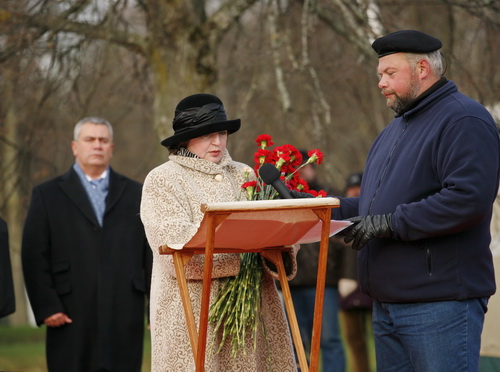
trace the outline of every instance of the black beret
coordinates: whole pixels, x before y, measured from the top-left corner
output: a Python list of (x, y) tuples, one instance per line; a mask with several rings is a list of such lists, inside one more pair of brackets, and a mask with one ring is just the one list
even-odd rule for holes
[(442, 44), (440, 40), (434, 37), (419, 31), (413, 30), (400, 30), (402, 31), (397, 31), (376, 39), (372, 44), (372, 48), (377, 52), (379, 58), (388, 55), (400, 52), (423, 54), (432, 52), (441, 48)]

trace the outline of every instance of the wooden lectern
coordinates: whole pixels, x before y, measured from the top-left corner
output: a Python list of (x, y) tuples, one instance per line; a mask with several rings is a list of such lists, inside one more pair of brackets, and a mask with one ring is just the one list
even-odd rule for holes
[[(303, 199), (288, 199), (215, 203), (202, 205), (204, 217), (196, 235), (180, 250), (174, 250), (165, 245), (160, 247), (160, 254), (172, 254), (178, 282), (183, 303), (189, 335), (197, 372), (204, 371), (212, 268), (214, 253), (233, 253), (258, 252), (276, 265), (292, 335), (300, 366), (302, 372), (317, 371), (319, 366), (319, 354), (329, 237), (349, 225), (347, 221), (330, 221), (332, 208), (340, 206), (337, 198), (305, 198)], [(291, 245), (299, 243), (307, 243), (320, 241), (320, 246), (310, 362), (309, 369), (303, 346), (282, 258), (281, 252), (289, 250)], [(184, 266), (194, 254), (205, 254), (199, 333), (197, 331), (184, 271)]]

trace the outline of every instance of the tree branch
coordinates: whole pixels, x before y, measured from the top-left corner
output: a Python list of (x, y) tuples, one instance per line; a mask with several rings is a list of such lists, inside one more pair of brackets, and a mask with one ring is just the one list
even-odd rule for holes
[(213, 14), (209, 17), (206, 23), (206, 28), (214, 35), (215, 41), (219, 41), (235, 22), (236, 23), (244, 12), (256, 3), (259, 0), (233, 0), (226, 2)]
[(277, 28), (277, 7), (278, 9), (277, 1), (272, 1), (269, 7), (268, 16), (269, 32), (272, 57), (278, 92), (282, 107), (284, 112), (290, 111), (291, 107), (291, 102), (288, 90), (285, 81), (281, 62), (280, 51), (280, 34)]
[(38, 14), (33, 16), (26, 16), (25, 19), (28, 25), (53, 32), (62, 32), (74, 33), (95, 40), (102, 40), (114, 43), (144, 55), (146, 50), (146, 38), (141, 35), (116, 29), (111, 30), (103, 25), (98, 25), (87, 23), (73, 21), (63, 18)]

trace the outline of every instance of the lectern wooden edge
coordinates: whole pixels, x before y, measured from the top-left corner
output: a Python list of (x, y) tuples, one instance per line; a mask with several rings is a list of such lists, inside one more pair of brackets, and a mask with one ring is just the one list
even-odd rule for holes
[[(174, 250), (165, 245), (159, 247), (160, 254), (172, 254), (182, 300), (192, 349), (197, 372), (203, 372), (205, 359), (206, 349), (211, 279), (214, 253), (230, 253), (259, 252), (267, 259), (276, 265), (281, 286), (288, 319), (300, 367), (302, 372), (317, 372), (319, 367), (319, 357), (326, 274), (330, 228), (331, 209), (339, 206), (339, 200), (335, 198), (313, 198), (309, 199), (285, 199), (265, 201), (234, 202), (205, 204), (201, 206), (207, 220), (206, 229), (206, 240), (205, 247), (189, 247), (189, 241), (182, 250)], [(272, 210), (284, 210), (289, 211), (308, 209), (313, 211), (322, 223), (314, 312), (313, 327), (310, 357), (310, 366), (308, 366), (282, 258), (281, 252), (290, 250), (289, 246), (258, 247), (254, 249), (237, 250), (228, 248), (220, 248), (214, 247), (216, 229), (226, 218), (235, 213), (249, 212), (254, 213)], [(185, 276), (184, 266), (194, 254), (205, 254), (202, 295), (200, 315), (199, 332), (196, 331), (196, 325)]]

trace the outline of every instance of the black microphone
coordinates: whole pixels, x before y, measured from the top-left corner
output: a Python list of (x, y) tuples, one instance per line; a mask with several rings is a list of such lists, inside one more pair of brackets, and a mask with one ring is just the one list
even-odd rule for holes
[(263, 181), (267, 184), (271, 185), (278, 193), (282, 199), (293, 199), (292, 195), (291, 195), (290, 191), (284, 183), (280, 178), (280, 171), (273, 165), (269, 163), (266, 163), (261, 166), (259, 170), (259, 174)]

